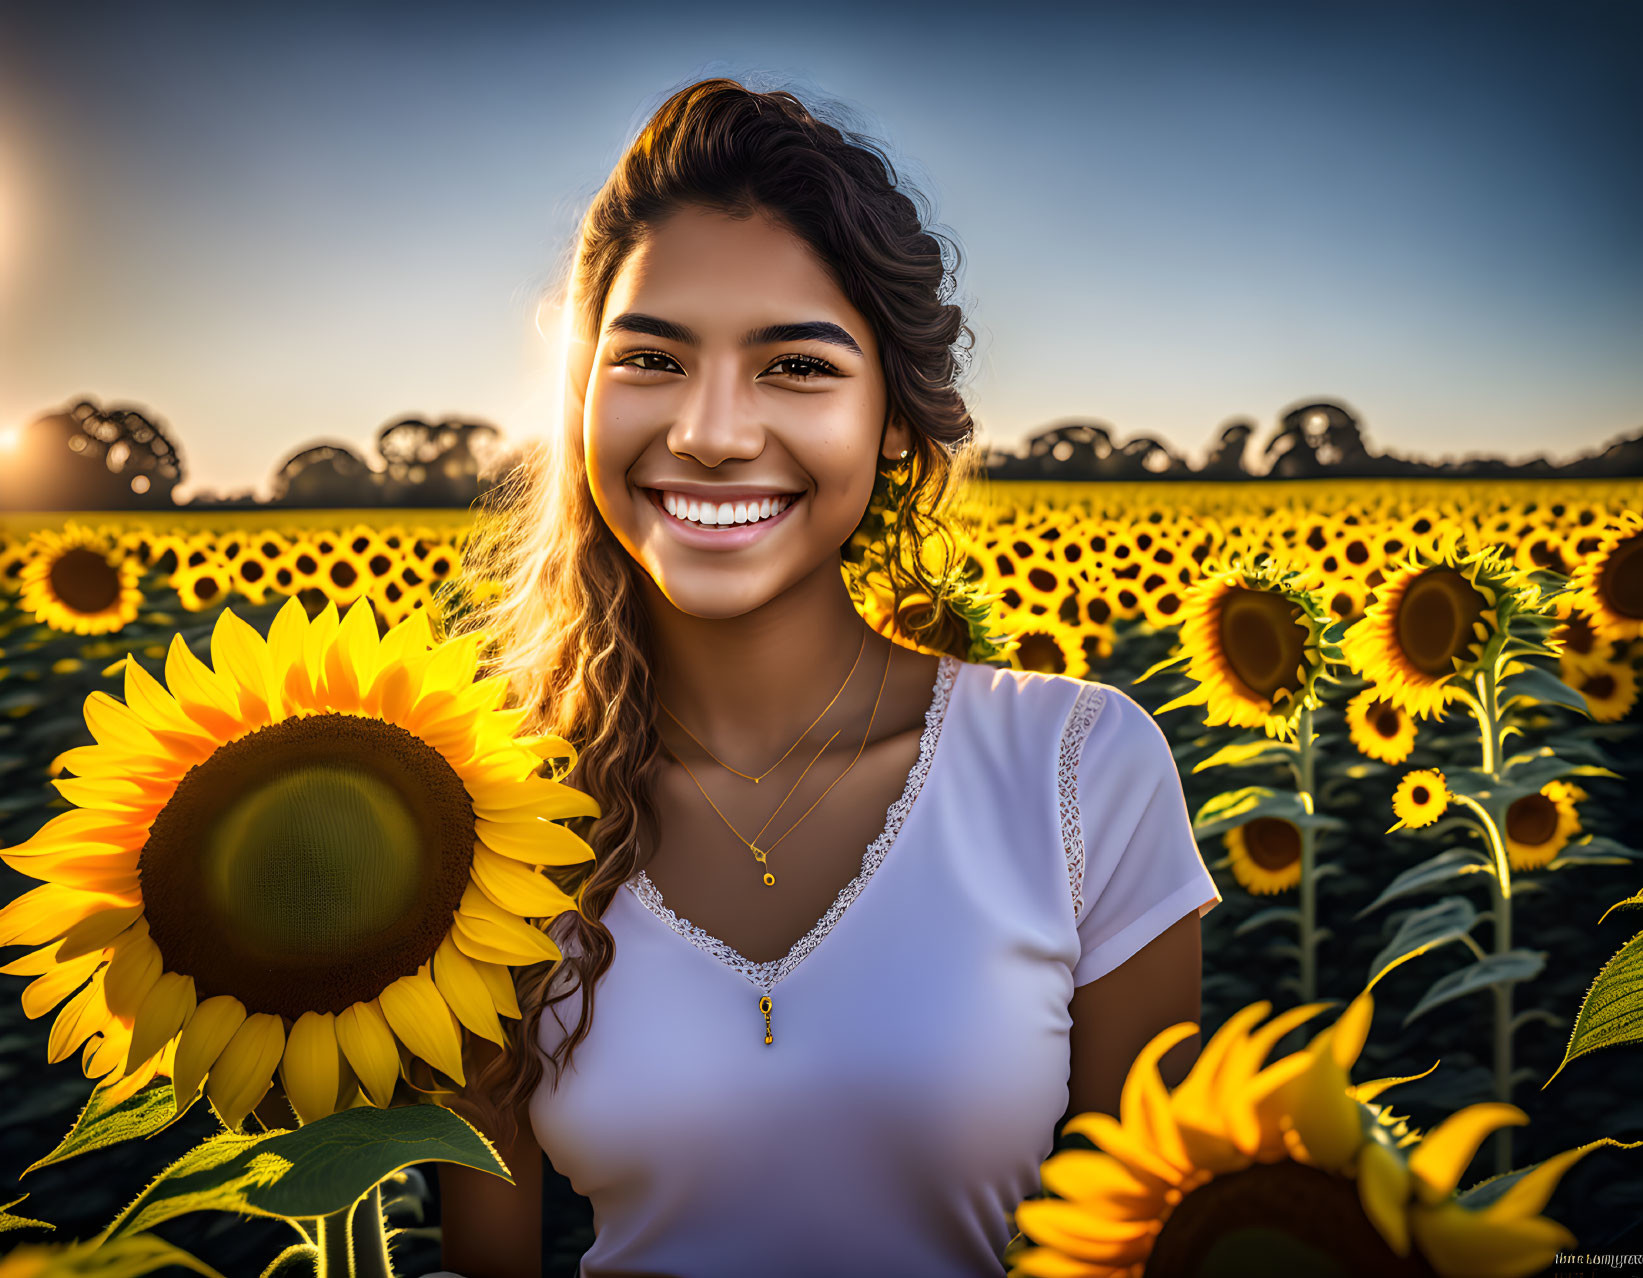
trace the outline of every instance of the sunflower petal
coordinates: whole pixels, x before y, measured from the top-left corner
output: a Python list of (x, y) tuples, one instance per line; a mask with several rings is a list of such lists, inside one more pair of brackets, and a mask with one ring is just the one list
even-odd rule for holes
[(1408, 1164), (1420, 1202), (1431, 1207), (1451, 1195), (1482, 1141), (1501, 1126), (1527, 1124), (1528, 1116), (1516, 1106), (1497, 1102), (1485, 1102), (1468, 1106), (1446, 1118), (1423, 1139), (1410, 1154)]
[(593, 849), (586, 841), (567, 827), (556, 822), (536, 820), (500, 823), (479, 818), (475, 823), (476, 836), (494, 851), (513, 859), (539, 865), (546, 864), (564, 865), (580, 863), (594, 858)]
[(143, 915), (144, 906), (140, 903), (102, 909), (85, 917), (70, 927), (63, 937), (58, 955), (65, 960), (108, 945), (118, 936)]
[(163, 970), (163, 957), (149, 935), (146, 923), (140, 919), (116, 938), (109, 948), (109, 965), (104, 977), (105, 997), (112, 1013), (128, 1021), (133, 1020), (149, 992), (158, 980)]
[(285, 1045), (285, 1028), (279, 1015), (252, 1012), (236, 1030), (207, 1074), (206, 1091), (208, 1101), (228, 1129), (236, 1132), (247, 1115), (268, 1091)]
[(1450, 1201), (1437, 1206), (1416, 1206), (1411, 1213), (1411, 1230), (1421, 1253), (1440, 1274), (1487, 1274), (1491, 1278), (1523, 1278), (1543, 1272), (1561, 1251), (1575, 1246), (1575, 1236), (1562, 1225), (1543, 1217), (1501, 1220)]
[(102, 952), (93, 952), (57, 965), (31, 982), (22, 990), (21, 1003), (26, 1016), (30, 1019), (36, 1019), (56, 1007), (89, 979), (102, 961)]
[(287, 1096), (300, 1121), (306, 1125), (335, 1113), (340, 1079), (340, 1054), (334, 1026), (335, 1015), (311, 1010), (303, 1013), (291, 1027), (281, 1065), (281, 1075)]
[(163, 1048), (178, 1032), (198, 1005), (194, 977), (179, 972), (162, 972), (145, 997), (133, 1022), (132, 1038), (127, 1057), (126, 1070), (134, 1070)]
[(576, 908), (574, 899), (539, 871), (524, 863), (495, 853), (483, 844), (476, 844), (471, 869), (474, 880), (491, 899), (518, 916), (533, 918), (552, 916)]
[[(517, 994), (509, 967), (478, 959), (471, 959), (474, 967), (488, 988), (492, 1002), (498, 1014), (513, 1019), (518, 1019), (522, 1016), (517, 1000)], [(451, 940), (455, 944), (454, 931)]]
[(391, 1029), (410, 1050), (461, 1085), (465, 1085), (461, 1055), (460, 1027), (429, 973), (429, 963), (423, 963), (416, 973), (400, 977), (382, 990), (378, 1001)]
[(218, 995), (200, 1002), (180, 1032), (173, 1068), (174, 1096), (179, 1113), (194, 1099), (209, 1071), (246, 1018), (246, 1010), (238, 999), (230, 995)]
[(278, 703), (272, 692), (272, 666), (266, 641), (256, 629), (233, 612), (232, 608), (223, 608), (213, 628), (210, 644), (212, 664), (217, 673), (230, 679), (237, 688), (242, 718), (262, 724), (272, 718), (272, 710)]
[(436, 986), (457, 1019), (472, 1032), (501, 1046), (507, 1045), (488, 986), (479, 974), (474, 963), (457, 948), (451, 936), (447, 934), (432, 957), (432, 973)]
[(49, 1033), (47, 1057), (48, 1063), (54, 1064), (65, 1060), (76, 1051), (85, 1040), (102, 1029), (111, 1020), (103, 995), (102, 982), (94, 977), (61, 1008)]
[(37, 946), (63, 937), (75, 924), (106, 911), (126, 908), (135, 904), (140, 910), (140, 900), (124, 895), (87, 892), (52, 883), (48, 883), (19, 895), (0, 910), (0, 945), (24, 945)]
[(241, 727), (238, 699), (230, 687), (193, 654), (180, 634), (174, 634), (167, 655), (165, 669), (167, 685), (188, 717), (219, 740), (235, 736)]
[(380, 1108), (389, 1107), (400, 1072), (400, 1061), (393, 1035), (377, 1000), (355, 1003), (337, 1013), (334, 1029), (341, 1050), (373, 1104)]
[(1365, 1214), (1396, 1256), (1407, 1257), (1410, 1245), (1408, 1217), (1406, 1210), (1412, 1179), (1400, 1155), (1372, 1139), (1365, 1142), (1356, 1162), (1356, 1176), (1361, 1205)]

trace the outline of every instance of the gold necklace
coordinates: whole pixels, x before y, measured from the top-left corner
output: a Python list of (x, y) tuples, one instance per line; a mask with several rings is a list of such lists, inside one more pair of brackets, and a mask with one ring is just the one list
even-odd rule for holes
[[(768, 848), (761, 848), (741, 835), (713, 801), (694, 774), (683, 761), (674, 756), (687, 773), (700, 792), (715, 812), (731, 831), (734, 836), (753, 852), (755, 859), (765, 867), (763, 881), (766, 886), (774, 886), (776, 880), (774, 875), (768, 868), (767, 855), (797, 827), (850, 771), (860, 756), (870, 735), (872, 725), (876, 717), (876, 713), (882, 700), (882, 695), (890, 666), (890, 662), (896, 645), (892, 644), (887, 648), (886, 663), (881, 680), (881, 685), (863, 737), (856, 755), (847, 766), (800, 817)], [(760, 837), (797, 787), (799, 782), (795, 782), (794, 787), (773, 812), (755, 836), (755, 840)], [(826, 744), (805, 770), (805, 774), (826, 748)], [(833, 738), (840, 734), (836, 731)], [(804, 773), (798, 780), (802, 781)], [(832, 737), (827, 744), (831, 744)]]
[(851, 679), (865, 650), (867, 630), (864, 626), (861, 645), (856, 658), (844, 682), (825, 707), (781, 757), (762, 773), (755, 777), (730, 767), (721, 760), (697, 738), (689, 730), (658, 697), (657, 703), (691, 739), (722, 767), (738, 776), (751, 780), (756, 784), (782, 763), (836, 702)]

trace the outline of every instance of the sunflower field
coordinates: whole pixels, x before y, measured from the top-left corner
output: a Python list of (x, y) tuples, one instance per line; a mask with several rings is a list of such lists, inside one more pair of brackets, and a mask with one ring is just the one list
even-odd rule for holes
[[(1073, 1115), (1044, 1166), (1044, 1195), (1020, 1204), (1006, 1261), (1013, 1276), (1236, 1272), (1240, 1246), (1294, 1272), (1348, 1244), (1360, 1273), (1539, 1274), (1558, 1250), (1643, 1253), (1643, 916), (1643, 754), (1637, 705), (1643, 646), (1643, 486), (1633, 481), (1416, 481), (974, 485), (960, 495), (962, 563), (947, 582), (971, 628), (970, 658), (1109, 683), (1145, 704), (1171, 740), (1200, 845), (1226, 900), (1204, 919), (1203, 1048), (1191, 1075), (1171, 1093), (1155, 1066), (1186, 1028), (1160, 1034), (1131, 1071), (1120, 1115)], [(535, 924), (575, 905), (545, 870), (592, 856), (567, 827), (543, 852), (537, 822), (597, 814), (561, 777), (571, 743), (514, 736), (500, 687), (476, 676), (476, 644), (439, 641), (448, 617), (486, 583), (464, 576), (469, 511), (181, 511), (0, 517), (0, 876), (0, 1080), (9, 1088), (0, 1164), (0, 1275), (97, 1272), (73, 1239), (130, 1252), (123, 1272), (422, 1274), (440, 1266), (429, 1161), (495, 1162), (462, 1128), (404, 1128), (403, 1140), (446, 1142), (424, 1159), (384, 1157), (337, 1199), (269, 1196), (265, 1161), (320, 1158), (304, 1132), (378, 1149), (395, 1104), (461, 1082), (460, 1037), (496, 1037), (497, 1017), (518, 1016), (508, 969), (559, 955)], [(843, 569), (865, 617), (885, 634), (899, 629), (876, 587), (882, 516), (847, 547)], [(545, 1272), (573, 1274), (592, 1217), (561, 1181)], [(392, 1266), (325, 1259), (362, 1193)], [(291, 894), (288, 882), (327, 883), (327, 848), (342, 846), (374, 868), (367, 895)], [(281, 868), (259, 894), (227, 893), (211, 858), (227, 855)], [(265, 1131), (255, 1107), (276, 1077), (291, 1105), (290, 1130)], [(296, 777), (337, 817), (317, 834), (297, 818)], [(413, 779), (394, 793), (346, 759), (370, 755)], [(403, 845), (424, 849), (413, 893), (394, 859)]]

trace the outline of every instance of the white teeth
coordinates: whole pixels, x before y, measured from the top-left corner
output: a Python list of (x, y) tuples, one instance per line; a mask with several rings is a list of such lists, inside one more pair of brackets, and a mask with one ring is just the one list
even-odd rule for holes
[(716, 504), (686, 497), (664, 490), (661, 497), (661, 503), (670, 515), (704, 526), (716, 526), (757, 522), (780, 513), (796, 499), (786, 496), (773, 498), (767, 497), (754, 501), (726, 502)]

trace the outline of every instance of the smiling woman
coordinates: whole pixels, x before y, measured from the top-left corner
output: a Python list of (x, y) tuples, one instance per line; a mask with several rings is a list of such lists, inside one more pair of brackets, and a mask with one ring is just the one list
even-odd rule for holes
[[(1220, 899), (1195, 845), (1167, 741), (1143, 709), (1115, 688), (984, 664), (957, 597), (963, 559), (945, 498), (976, 466), (972, 421), (958, 385), (969, 335), (939, 242), (878, 148), (821, 120), (791, 95), (709, 79), (674, 93), (642, 130), (584, 216), (567, 291), (566, 414), (559, 436), (516, 475), (470, 555), (501, 588), (462, 624), (486, 629), (490, 670), (506, 673), (531, 726), (577, 743), (570, 783), (597, 798), (602, 814), (579, 825), (596, 858), (563, 884), (579, 904), (555, 930), (564, 960), (516, 972), (521, 1012), (504, 1049), (469, 1070), (466, 1102), (517, 1163), (543, 1152), (593, 1206), (597, 1237), (579, 1262), (582, 1278), (637, 1272), (675, 1275), (1000, 1274), (1012, 1209), (1039, 1189), (1038, 1170), (1068, 1109), (1117, 1108), (1119, 1080), (1155, 1031), (1198, 1016), (1198, 916)], [(539, 1274), (535, 1166), (514, 1187), (443, 1165), (444, 1263), (467, 1278)], [(888, 601), (881, 629), (858, 613), (840, 555), (865, 528), (880, 529)], [(1192, 1062), (1186, 1041), (1162, 1065), (1172, 1079)], [(580, 1016), (569, 1025), (557, 1005), (580, 993)]]

